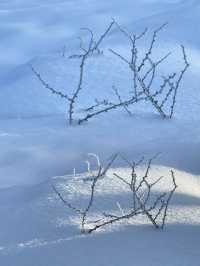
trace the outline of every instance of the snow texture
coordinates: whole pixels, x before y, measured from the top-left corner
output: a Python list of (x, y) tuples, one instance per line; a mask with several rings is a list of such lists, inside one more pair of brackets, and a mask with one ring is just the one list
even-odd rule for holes
[[(200, 78), (199, 73), (200, 63), (200, 3), (196, 0), (123, 0), (125, 1), (65, 0), (1, 0), (0, 6), (0, 183), (0, 265), (5, 266), (120, 266), (124, 265), (151, 266), (200, 266), (199, 258), (200, 198), (200, 166), (199, 161), (200, 139)], [(159, 35), (155, 50), (158, 57), (171, 50), (172, 55), (161, 70), (163, 72), (181, 67), (182, 59), (180, 44), (185, 46), (190, 66), (178, 93), (175, 117), (171, 120), (162, 120), (149, 104), (139, 104), (133, 109), (134, 115), (130, 117), (121, 109), (95, 118), (80, 126), (69, 127), (66, 122), (66, 103), (53, 95), (41, 85), (30, 69), (31, 63), (52, 86), (64, 92), (70, 93), (77, 84), (79, 63), (79, 59), (70, 59), (62, 56), (64, 45), (67, 55), (75, 54), (79, 47), (78, 36), (88, 37), (79, 28), (90, 26), (97, 36), (102, 33), (110, 22), (112, 17), (128, 30), (137, 33), (142, 31), (147, 26), (151, 32), (162, 24), (168, 22), (167, 28)], [(88, 165), (84, 162), (89, 152), (97, 154), (105, 162), (113, 153), (121, 153), (129, 159), (150, 158), (156, 154), (161, 153), (152, 167), (151, 176), (169, 176), (170, 168), (175, 171), (178, 187), (169, 210), (166, 229), (162, 232), (156, 230), (142, 217), (107, 227), (90, 236), (80, 234), (77, 216), (63, 205), (52, 190), (51, 183), (56, 184), (68, 199), (77, 204), (85, 205), (89, 190), (83, 180)], [(129, 69), (107, 51), (109, 47), (128, 55), (127, 43), (114, 28), (103, 43), (104, 55), (91, 58), (86, 65), (86, 77), (84, 81), (84, 89), (79, 100), (76, 115), (81, 117), (83, 108), (92, 102), (95, 97), (103, 98), (112, 94), (111, 89), (113, 84), (123, 90), (124, 94), (128, 93), (130, 86)], [(125, 200), (126, 192), (122, 185), (113, 185), (112, 182), (105, 187), (101, 185), (98, 190), (97, 199), (99, 211), (105, 208), (113, 211), (116, 207), (116, 202)], [(112, 170), (119, 171), (125, 175), (128, 169), (122, 164), (116, 164)], [(147, 42), (140, 42), (140, 51), (144, 51)], [(166, 189), (170, 183), (166, 182), (166, 187), (159, 187), (159, 192)], [(76, 179), (72, 174), (76, 168)]]

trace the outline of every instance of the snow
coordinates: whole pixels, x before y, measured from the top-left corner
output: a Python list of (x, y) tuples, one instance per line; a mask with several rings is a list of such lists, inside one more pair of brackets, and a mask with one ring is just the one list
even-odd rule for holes
[[(17, 188), (5, 189), (1, 191), (1, 203), (3, 199), (4, 208), (1, 210), (3, 214), (1, 221), (2, 228), (1, 237), (2, 240), (1, 257), (3, 265), (12, 265), (13, 260), (20, 265), (35, 265), (35, 260), (30, 259), (35, 257), (38, 265), (63, 265), (67, 264), (74, 265), (122, 265), (120, 264), (132, 265), (133, 259), (139, 265), (183, 265), (198, 265), (199, 251), (199, 239), (198, 235), (199, 229), (199, 206), (200, 192), (198, 188), (199, 184), (198, 178), (185, 172), (176, 170), (176, 176), (179, 188), (173, 201), (170, 208), (167, 220), (167, 228), (163, 231), (156, 231), (144, 217), (138, 217), (114, 226), (108, 227), (93, 235), (85, 236), (80, 234), (79, 219), (73, 212), (68, 209), (60, 202), (55, 194), (51, 189), (48, 182), (44, 182), (34, 186)], [(59, 186), (60, 191), (66, 191), (66, 198), (74, 204), (85, 205), (90, 191), (87, 182), (83, 181), (84, 173), (76, 178), (68, 176), (60, 177), (54, 177), (50, 182)], [(125, 187), (118, 183), (113, 190), (112, 179), (101, 183), (98, 187), (96, 197), (98, 210), (107, 208), (111, 211), (117, 209), (115, 205), (117, 199), (123, 204), (124, 195), (127, 193)], [(156, 165), (152, 170), (152, 176), (160, 174), (169, 177), (169, 168)], [(126, 169), (110, 169), (113, 171), (126, 174)], [(4, 229), (9, 226), (9, 237)], [(12, 220), (9, 219), (10, 211), (12, 211)], [(167, 179), (166, 188), (169, 184), (169, 179)], [(161, 191), (166, 189), (162, 186)], [(140, 173), (142, 169), (137, 170)]]
[[(200, 62), (199, 39), (200, 6), (199, 1), (167, 0), (137, 0), (112, 1), (78, 0), (74, 1), (54, 0), (48, 1), (40, 0), (15, 0), (5, 1), (1, 0), (0, 5), (0, 51), (0, 197), (0, 265), (7, 266), (15, 265), (24, 266), (65, 266), (101, 266), (135, 265), (144, 266), (199, 266), (200, 182), (199, 152), (200, 148), (200, 120), (199, 115), (200, 107), (199, 72)], [(91, 27), (97, 35), (101, 35), (113, 17), (128, 30), (138, 33), (148, 26), (150, 33), (161, 24), (168, 22), (167, 26), (159, 36), (155, 51), (157, 59), (171, 50), (172, 54), (160, 72), (172, 71), (180, 68), (182, 64), (180, 44), (185, 46), (190, 66), (179, 91), (175, 115), (172, 120), (162, 120), (149, 103), (142, 103), (133, 108), (134, 115), (130, 117), (124, 110), (120, 110), (101, 115), (80, 126), (69, 127), (65, 119), (67, 106), (65, 102), (53, 95), (41, 85), (30, 69), (30, 64), (54, 87), (64, 92), (71, 93), (77, 83), (79, 63), (79, 59), (68, 59), (67, 55), (76, 54), (79, 46), (78, 35), (87, 38), (87, 34), (79, 29), (83, 27)], [(158, 187), (158, 192), (168, 188), (170, 168), (174, 170), (178, 187), (169, 210), (166, 229), (162, 231), (156, 231), (143, 216), (107, 227), (89, 236), (80, 234), (79, 218), (62, 204), (52, 190), (51, 183), (56, 184), (68, 199), (77, 204), (85, 205), (90, 188), (83, 181), (87, 167), (87, 153), (96, 153), (104, 163), (112, 154), (121, 153), (129, 159), (136, 160), (143, 156), (147, 159), (160, 152), (152, 167), (151, 176), (166, 176), (165, 186)], [(86, 69), (85, 85), (76, 108), (76, 118), (81, 117), (83, 108), (92, 102), (95, 97), (103, 98), (112, 95), (111, 89), (114, 84), (127, 94), (130, 87), (130, 75), (126, 65), (109, 53), (108, 48), (112, 48), (127, 56), (128, 52), (128, 43), (114, 28), (103, 43), (104, 55), (89, 59)], [(116, 202), (125, 200), (126, 191), (121, 184), (113, 184), (111, 180), (98, 188), (97, 201), (99, 210), (106, 208), (113, 210), (117, 209)], [(123, 163), (116, 163), (111, 170), (126, 174), (128, 170)], [(148, 44), (144, 40), (140, 45), (140, 51), (144, 51)], [(66, 45), (66, 57), (61, 55)], [(72, 176), (75, 167), (76, 179)], [(96, 168), (95, 161), (90, 167)]]

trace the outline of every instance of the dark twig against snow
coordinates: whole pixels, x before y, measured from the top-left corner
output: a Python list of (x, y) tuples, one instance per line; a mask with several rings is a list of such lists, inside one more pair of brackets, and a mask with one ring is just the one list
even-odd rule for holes
[[(105, 99), (99, 104), (95, 104), (85, 109), (86, 115), (77, 122), (80, 124), (87, 121), (91, 118), (118, 108), (124, 108), (130, 116), (132, 113), (128, 107), (139, 102), (144, 100), (152, 104), (155, 110), (159, 113), (162, 118), (172, 118), (174, 111), (176, 102), (177, 92), (184, 75), (189, 65), (188, 62), (184, 46), (181, 46), (184, 60), (184, 66), (179, 76), (175, 73), (165, 75), (160, 83), (157, 79), (160, 65), (164, 63), (171, 54), (170, 52), (165, 55), (156, 61), (153, 60), (154, 47), (159, 33), (167, 24), (167, 22), (154, 31), (149, 47), (140, 60), (139, 54), (138, 41), (144, 38), (148, 31), (147, 27), (140, 35), (130, 34), (115, 21), (113, 21), (118, 30), (127, 38), (130, 44), (130, 58), (127, 58), (118, 52), (110, 48), (109, 51), (127, 65), (131, 71), (133, 84), (131, 85), (132, 89), (131, 88), (130, 98), (122, 100), (124, 97), (120, 94), (120, 90), (114, 86), (114, 93), (117, 97), (118, 102), (111, 102), (107, 99)], [(168, 105), (170, 105), (170, 112), (168, 112)], [(100, 102), (97, 99), (96, 102)], [(171, 105), (169, 102), (171, 99)]]
[(97, 41), (95, 41), (93, 32), (88, 28), (82, 28), (81, 30), (87, 31), (88, 32), (90, 36), (89, 40), (88, 45), (84, 46), (82, 39), (80, 37), (80, 49), (81, 53), (77, 55), (73, 55), (68, 57), (68, 59), (79, 58), (80, 60), (80, 64), (79, 77), (78, 84), (74, 91), (72, 92), (72, 96), (70, 96), (59, 91), (51, 87), (42, 77), (35, 69), (31, 64), (31, 67), (32, 71), (44, 87), (57, 96), (64, 98), (69, 106), (68, 109), (68, 120), (70, 125), (72, 125), (74, 119), (73, 117), (76, 101), (79, 96), (80, 93), (83, 88), (83, 81), (85, 72), (85, 68), (87, 60), (87, 59), (95, 53), (99, 54), (101, 53), (100, 48), (101, 43), (102, 43), (106, 36), (109, 32), (114, 24), (113, 20), (105, 31), (99, 38)]
[[(183, 55), (184, 63), (184, 67), (176, 81), (177, 73), (169, 74), (167, 78), (164, 77), (164, 82), (159, 85), (155, 85), (156, 77), (156, 72), (158, 72), (158, 68), (172, 53), (168, 53), (154, 63), (152, 56), (158, 33), (167, 25), (167, 22), (153, 32), (152, 41), (151, 39), (150, 45), (140, 63), (137, 64), (138, 60), (138, 49), (136, 45), (136, 41), (144, 37), (147, 33), (147, 29), (139, 36), (129, 34), (125, 31), (117, 24), (119, 29), (128, 39), (131, 43), (131, 58), (129, 59), (126, 58), (119, 53), (111, 49), (110, 48), (110, 52), (112, 53), (129, 66), (130, 69), (133, 74), (134, 88), (133, 92), (136, 98), (138, 93), (138, 86), (139, 88), (139, 92), (144, 94), (146, 100), (151, 103), (157, 112), (164, 118), (172, 118), (174, 111), (176, 101), (177, 93), (184, 75), (189, 65), (186, 54), (184, 46), (181, 46)], [(170, 109), (170, 113), (167, 112), (165, 106), (169, 99), (170, 95), (173, 95), (171, 104)], [(164, 96), (164, 99), (159, 102), (158, 96)], [(168, 91), (164, 94), (165, 89)]]
[(162, 57), (156, 60), (154, 54), (156, 54), (155, 47), (159, 33), (163, 30), (167, 23), (163, 24), (153, 32), (149, 45), (143, 55), (140, 54), (138, 41), (144, 40), (148, 31), (147, 27), (140, 35), (131, 34), (123, 28), (114, 20), (112, 20), (108, 27), (96, 41), (93, 32), (88, 28), (81, 28), (89, 34), (89, 38), (85, 45), (83, 38), (79, 38), (80, 42), (80, 53), (72, 55), (68, 57), (69, 60), (75, 58), (80, 61), (79, 70), (79, 76), (77, 86), (70, 95), (51, 87), (36, 70), (32, 65), (31, 67), (32, 71), (44, 87), (50, 91), (53, 94), (60, 97), (66, 101), (67, 107), (67, 119), (72, 126), (74, 119), (74, 114), (76, 111), (77, 100), (80, 96), (81, 91), (84, 90), (83, 85), (85, 76), (86, 66), (88, 58), (96, 54), (104, 54), (100, 49), (100, 45), (114, 26), (128, 41), (130, 46), (130, 55), (128, 59), (116, 50), (110, 48), (109, 52), (118, 58), (123, 63), (127, 65), (131, 72), (131, 78), (132, 82), (130, 86), (131, 89), (129, 95), (125, 96), (121, 94), (120, 89), (113, 85), (113, 92), (116, 99), (115, 101), (110, 101), (110, 99), (102, 99), (104, 100), (95, 99), (95, 102), (83, 110), (84, 114), (83, 117), (78, 119), (78, 124), (82, 124), (92, 118), (119, 108), (123, 108), (130, 115), (132, 114), (130, 106), (139, 102), (144, 101), (151, 104), (158, 114), (163, 118), (172, 118), (174, 114), (178, 90), (189, 65), (184, 46), (181, 46), (183, 57), (183, 68), (178, 75), (178, 73), (168, 73), (165, 75), (160, 74), (160, 65), (165, 63), (171, 53), (167, 53)]
[[(170, 191), (166, 192), (155, 193), (154, 189), (158, 183), (159, 184), (163, 177), (159, 177), (151, 182), (151, 178), (149, 176), (153, 158), (148, 161), (144, 175), (140, 177), (137, 173), (137, 167), (143, 162), (143, 158), (137, 162), (131, 162), (119, 155), (113, 156), (105, 167), (98, 163), (98, 168), (92, 179), (86, 180), (91, 182), (90, 188), (90, 194), (87, 206), (84, 210), (78, 208), (71, 205), (68, 201), (64, 199), (60, 192), (53, 186), (55, 192), (66, 206), (81, 216), (80, 220), (81, 232), (86, 233), (91, 233), (94, 231), (107, 225), (113, 224), (120, 221), (132, 218), (139, 215), (144, 215), (156, 229), (163, 229), (166, 223), (167, 213), (170, 202), (177, 187), (174, 172), (171, 170), (172, 183), (172, 187)], [(132, 196), (131, 201), (126, 209), (122, 209), (120, 203), (117, 201), (118, 210), (113, 213), (109, 212), (102, 212), (99, 219), (93, 220), (89, 219), (91, 209), (95, 202), (96, 188), (99, 182), (105, 182), (106, 178), (110, 178), (106, 174), (118, 157), (120, 158), (129, 166), (131, 171), (128, 176), (122, 177), (118, 172), (113, 172), (113, 179), (125, 185), (128, 189)], [(113, 185), (113, 191), (116, 189)]]

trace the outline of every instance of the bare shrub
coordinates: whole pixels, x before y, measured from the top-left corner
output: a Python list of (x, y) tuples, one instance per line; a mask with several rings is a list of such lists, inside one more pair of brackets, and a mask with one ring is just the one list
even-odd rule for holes
[[(144, 51), (142, 58), (139, 55), (139, 48), (138, 41), (143, 40), (146, 36), (148, 29), (146, 28), (140, 35), (131, 34), (124, 29), (114, 20), (112, 20), (108, 27), (96, 42), (93, 33), (89, 28), (83, 28), (82, 30), (87, 31), (90, 36), (89, 41), (85, 47), (83, 40), (80, 37), (80, 49), (81, 53), (69, 56), (69, 59), (77, 58), (80, 60), (79, 77), (77, 86), (73, 91), (72, 95), (66, 94), (50, 86), (40, 75), (32, 65), (31, 67), (32, 71), (46, 89), (65, 100), (67, 105), (67, 119), (72, 126), (74, 119), (75, 106), (80, 93), (83, 89), (83, 82), (85, 75), (85, 68), (87, 59), (95, 54), (102, 54), (103, 52), (100, 48), (101, 44), (113, 27), (127, 39), (130, 45), (130, 58), (126, 58), (118, 52), (112, 49), (108, 51), (118, 58), (121, 62), (127, 65), (131, 71), (131, 77), (132, 81), (130, 95), (124, 99), (124, 95), (121, 95), (120, 90), (113, 85), (113, 92), (117, 101), (112, 101), (109, 99), (102, 99), (104, 100), (95, 99), (93, 104), (84, 109), (84, 115), (78, 119), (78, 124), (85, 122), (92, 118), (116, 109), (123, 108), (130, 116), (132, 113), (129, 108), (130, 105), (136, 104), (141, 101), (145, 101), (151, 104), (162, 118), (172, 118), (174, 114), (178, 89), (179, 89), (183, 77), (189, 66), (184, 46), (181, 46), (183, 57), (183, 69), (179, 72), (168, 73), (167, 75), (158, 75), (160, 65), (166, 62), (166, 60), (172, 53), (168, 53), (161, 58), (154, 60), (155, 46), (159, 32), (167, 25), (164, 24), (154, 31), (148, 47), (146, 51)], [(162, 76), (162, 80), (157, 81), (156, 76)], [(62, 56), (65, 56), (65, 47)]]
[[(126, 159), (118, 155), (114, 155), (104, 168), (98, 161), (98, 169), (94, 172), (92, 177), (87, 179), (87, 182), (90, 182), (90, 188), (91, 186), (90, 194), (87, 206), (83, 209), (74, 206), (63, 197), (63, 196), (54, 185), (53, 189), (58, 196), (66, 206), (75, 212), (80, 216), (80, 225), (82, 233), (91, 233), (104, 226), (111, 224), (140, 215), (145, 215), (156, 229), (163, 229), (166, 222), (167, 213), (170, 201), (177, 187), (174, 173), (171, 169), (172, 188), (167, 192), (159, 193), (155, 193), (154, 189), (160, 182), (163, 177), (159, 177), (152, 182), (149, 177), (149, 174), (153, 158), (148, 161), (144, 175), (139, 177), (137, 173), (137, 167), (143, 162), (143, 158), (137, 162), (130, 162)], [(89, 218), (89, 213), (95, 202), (97, 184), (101, 181), (102, 182), (106, 181), (108, 171), (116, 160), (119, 157), (123, 159), (128, 165), (131, 171), (129, 176), (123, 177), (114, 171), (113, 177), (116, 181), (121, 182), (126, 185), (132, 195), (126, 211), (122, 209), (119, 202), (117, 202), (120, 210), (119, 214), (114, 213), (102, 212), (99, 219), (92, 221)], [(113, 186), (113, 191), (116, 189)]]
[[(68, 107), (68, 111), (67, 113), (69, 124), (72, 125), (74, 119), (73, 118), (75, 104), (80, 92), (83, 88), (82, 86), (84, 77), (84, 74), (86, 62), (89, 57), (96, 53), (100, 54), (101, 53), (100, 46), (104, 39), (111, 29), (114, 24), (114, 21), (112, 21), (106, 30), (100, 37), (97, 41), (95, 41), (93, 32), (90, 29), (86, 28), (82, 28), (82, 30), (87, 31), (90, 35), (90, 39), (88, 44), (85, 48), (84, 46), (81, 38), (79, 38), (80, 40), (80, 49), (81, 53), (76, 55), (72, 55), (68, 57), (69, 59), (78, 58), (80, 59), (80, 68), (78, 84), (71, 95), (66, 94), (51, 87), (42, 77), (31, 64), (31, 67), (32, 71), (44, 87), (50, 91), (52, 93), (60, 97), (66, 101)], [(65, 56), (65, 48), (62, 55), (63, 56)]]
[[(144, 52), (144, 56), (139, 60), (138, 53), (139, 49), (137, 44), (139, 40), (144, 38), (148, 30), (147, 27), (140, 35), (130, 34), (115, 21), (113, 22), (117, 28), (126, 38), (130, 44), (130, 58), (126, 58), (119, 53), (110, 48), (109, 51), (116, 56), (131, 69), (133, 83), (131, 89), (130, 97), (123, 101), (118, 89), (114, 88), (114, 92), (119, 101), (114, 103), (106, 99), (99, 101), (97, 99), (95, 104), (87, 108), (85, 117), (79, 120), (79, 124), (89, 120), (89, 119), (102, 113), (105, 113), (111, 110), (119, 108), (125, 108), (128, 113), (131, 113), (127, 106), (132, 105), (144, 100), (152, 104), (156, 111), (160, 114), (162, 118), (172, 118), (175, 108), (177, 93), (184, 75), (189, 65), (184, 46), (181, 46), (183, 57), (183, 69), (178, 73), (170, 73), (164, 77), (162, 74), (162, 81), (158, 82), (156, 79), (156, 74), (160, 65), (164, 63), (171, 53), (168, 53), (156, 61), (153, 60), (154, 47), (156, 42), (158, 33), (167, 25), (164, 24), (154, 31), (148, 49)], [(170, 111), (166, 113), (165, 109), (166, 105), (170, 105)]]

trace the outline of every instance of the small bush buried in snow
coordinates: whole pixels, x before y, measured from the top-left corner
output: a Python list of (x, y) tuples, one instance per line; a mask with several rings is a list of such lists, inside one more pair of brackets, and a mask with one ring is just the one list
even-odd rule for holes
[[(139, 215), (144, 215), (156, 229), (163, 229), (165, 226), (168, 208), (173, 195), (177, 187), (174, 173), (171, 169), (172, 189), (166, 192), (155, 193), (154, 189), (161, 181), (164, 177), (160, 177), (152, 181), (149, 177), (149, 174), (153, 158), (148, 161), (144, 175), (139, 177), (137, 173), (137, 167), (143, 162), (143, 158), (137, 162), (131, 162), (119, 155), (114, 155), (109, 161), (105, 167), (100, 164), (98, 159), (98, 169), (94, 171), (89, 170), (90, 177), (85, 179), (84, 182), (89, 182), (89, 199), (86, 207), (82, 209), (75, 206), (63, 196), (53, 184), (53, 189), (60, 199), (67, 207), (80, 216), (80, 225), (82, 233), (91, 233), (107, 225), (113, 224), (121, 221), (133, 218)], [(114, 192), (116, 183), (120, 181), (121, 185), (125, 185), (131, 197), (128, 197), (127, 208), (123, 208), (117, 199), (116, 206), (118, 206), (118, 211), (113, 212), (103, 211), (98, 215), (98, 219), (91, 219), (90, 216), (96, 210), (93, 210), (98, 192), (97, 188), (100, 183), (106, 185), (107, 179), (109, 178), (107, 174), (113, 164), (119, 157), (125, 161), (130, 169), (130, 173), (128, 176), (122, 177), (119, 173), (113, 172), (112, 188), (113, 194)]]
[[(77, 100), (80, 96), (80, 92), (84, 89), (83, 83), (85, 76), (85, 69), (88, 58), (89, 58), (97, 54), (103, 56), (103, 52), (100, 47), (103, 41), (114, 27), (127, 39), (130, 45), (130, 58), (126, 58), (118, 52), (110, 48), (108, 52), (120, 59), (122, 64), (126, 64), (130, 69), (132, 84), (130, 84), (131, 90), (128, 98), (124, 99), (124, 95), (121, 95), (120, 90), (113, 85), (113, 93), (117, 101), (112, 101), (109, 99), (95, 99), (93, 104), (84, 109), (84, 113), (83, 117), (78, 119), (78, 125), (86, 122), (92, 118), (116, 109), (123, 108), (129, 115), (133, 113), (128, 109), (132, 105), (142, 101), (149, 102), (162, 118), (172, 118), (174, 114), (176, 102), (177, 92), (184, 75), (189, 66), (184, 46), (182, 44), (181, 46), (183, 57), (183, 68), (179, 73), (177, 72), (169, 73), (165, 75), (156, 75), (159, 70), (160, 65), (166, 62), (166, 60), (171, 54), (170, 52), (157, 60), (153, 59), (154, 49), (158, 34), (166, 25), (165, 23), (154, 31), (148, 48), (144, 51), (143, 56), (139, 55), (138, 41), (145, 38), (148, 29), (145, 29), (140, 35), (131, 34), (124, 29), (114, 20), (113, 20), (105, 31), (96, 42), (93, 32), (87, 28), (82, 28), (90, 34), (89, 42), (85, 45), (80, 37), (80, 54), (71, 55), (68, 58), (72, 60), (75, 58), (80, 60), (80, 67), (78, 85), (70, 95), (57, 90), (49, 85), (36, 70), (32, 65), (31, 68), (34, 73), (44, 87), (57, 96), (58, 96), (65, 100), (67, 105), (67, 119), (70, 125), (72, 125), (74, 121), (74, 113), (76, 112)], [(157, 76), (161, 76), (161, 79), (157, 80)]]

